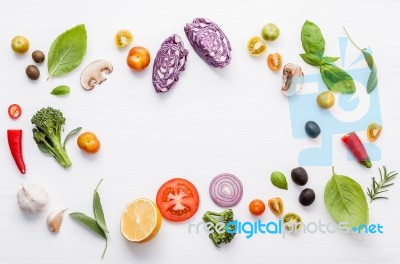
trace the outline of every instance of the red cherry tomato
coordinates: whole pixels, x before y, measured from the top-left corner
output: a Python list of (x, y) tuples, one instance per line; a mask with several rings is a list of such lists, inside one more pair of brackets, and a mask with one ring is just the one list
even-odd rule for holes
[(264, 213), (265, 209), (265, 206), (264, 202), (258, 199), (256, 199), (252, 201), (251, 202), (249, 205), (249, 211), (254, 215), (258, 216)]
[(168, 181), (162, 185), (158, 191), (156, 198), (156, 203), (160, 211), (164, 218), (171, 221), (176, 222), (184, 221), (190, 218), (197, 212), (199, 205), (199, 196), (198, 192), (196, 188), (192, 183), (185, 179), (179, 178), (175, 178)]
[(137, 71), (141, 71), (143, 70), (149, 65), (150, 61), (150, 54), (148, 50), (146, 48), (137, 46), (139, 47), (134, 47), (130, 50), (128, 55), (127, 58), (127, 64), (132, 70)]
[(17, 104), (13, 104), (11, 105), (10, 105), (8, 109), (8, 113), (10, 117), (10, 118), (15, 119), (19, 118), (21, 116), (22, 112), (22, 111), (21, 107)]

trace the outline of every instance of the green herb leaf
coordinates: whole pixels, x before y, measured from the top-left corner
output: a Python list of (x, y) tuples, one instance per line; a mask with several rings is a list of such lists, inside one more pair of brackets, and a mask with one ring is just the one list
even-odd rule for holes
[(85, 214), (79, 212), (75, 212), (69, 214), (71, 217), (80, 222), (93, 231), (104, 238), (107, 239), (106, 235), (103, 230), (96, 221), (96, 220), (90, 217)]
[(325, 48), (325, 41), (321, 32), (318, 26), (312, 22), (306, 20), (302, 28), (301, 35), (302, 46), (306, 53), (311, 53), (321, 57), (323, 56)]
[(61, 85), (56, 87), (51, 91), (51, 94), (59, 96), (66, 95), (70, 93), (70, 87), (65, 85)]
[(372, 70), (374, 63), (374, 62), (372, 55), (366, 50), (368, 49), (363, 49), (361, 50), (364, 56), (365, 60), (367, 63), (368, 67)]
[(323, 57), (322, 59), (322, 63), (320, 64), (329, 64), (334, 62), (338, 60), (339, 59), (341, 58), (339, 57), (331, 57), (327, 56), (329, 57)]
[(352, 78), (348, 73), (334, 65), (330, 64), (325, 64), (321, 65), (320, 70), (322, 78), (330, 91), (338, 92), (348, 94), (354, 93), (356, 89), (354, 82)]
[(394, 180), (398, 174), (396, 171), (392, 171), (388, 173), (387, 170), (386, 166), (383, 166), (383, 171), (379, 168), (380, 177), (380, 181), (379, 184), (373, 176), (372, 180), (372, 185), (371, 189), (367, 187), (367, 193), (370, 198), (370, 202), (371, 202), (377, 199), (388, 199), (387, 197), (381, 196), (379, 195), (383, 193), (383, 192), (387, 192), (389, 190), (381, 190), (391, 186), (395, 184), (393, 183), (388, 183)]
[(101, 180), (94, 191), (93, 202), (93, 210), (95, 217), (96, 220), (98, 224), (105, 233), (107, 233), (109, 232), (107, 228), (103, 210), (100, 198), (98, 191), (97, 191), (100, 185), (103, 180)]
[(371, 69), (371, 72), (368, 79), (367, 84), (367, 93), (371, 93), (377, 86), (378, 84), (377, 69), (376, 65), (372, 56), (366, 49), (362, 49), (362, 52), (367, 63), (369, 68)]
[(328, 182), (325, 188), (324, 199), (325, 205), (327, 209), (336, 222), (347, 222), (349, 228), (358, 227), (363, 224), (367, 225), (369, 221), (369, 211), (366, 197), (360, 185), (348, 176), (338, 175), (335, 172), (333, 167), (332, 169), (333, 173), (332, 178)]
[(281, 189), (283, 189), (287, 190), (288, 188), (288, 184), (286, 178), (284, 174), (278, 171), (273, 171), (271, 175), (271, 181), (273, 185)]
[(66, 31), (57, 37), (52, 44), (49, 51), (48, 56), (48, 69), (49, 75), (48, 79), (54, 76), (60, 76), (70, 72), (76, 68), (80, 65), (86, 53), (87, 45), (87, 35), (85, 26), (82, 24), (74, 27)]
[(310, 53), (302, 53), (304, 54), (300, 54), (301, 58), (307, 63), (314, 66), (320, 66), (322, 62), (322, 58), (317, 55)]
[(63, 147), (65, 149), (66, 142), (73, 136), (81, 131), (82, 127), (79, 127), (69, 132), (67, 136), (66, 136), (64, 140)]
[(368, 79), (367, 86), (367, 93), (370, 93), (377, 87), (378, 83), (377, 72), (377, 68), (375, 64), (374, 64), (371, 71), (370, 75)]

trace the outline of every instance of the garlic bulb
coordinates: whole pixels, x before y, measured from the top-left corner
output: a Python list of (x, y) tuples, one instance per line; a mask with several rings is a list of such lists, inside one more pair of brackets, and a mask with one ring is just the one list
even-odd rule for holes
[(44, 210), (47, 204), (48, 200), (48, 193), (40, 186), (36, 184), (22, 184), (22, 188), (19, 190), (17, 194), (17, 198), (18, 204), (22, 211), (29, 213), (38, 213)]
[(63, 217), (64, 213), (67, 209), (64, 209), (64, 210), (56, 212), (53, 213), (49, 215), (47, 219), (47, 223), (49, 227), (52, 232), (59, 232), (61, 224), (62, 224)]

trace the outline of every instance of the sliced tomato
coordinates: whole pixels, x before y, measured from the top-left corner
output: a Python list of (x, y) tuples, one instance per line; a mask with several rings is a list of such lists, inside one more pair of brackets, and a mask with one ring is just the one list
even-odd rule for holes
[(156, 203), (163, 217), (170, 221), (177, 222), (184, 221), (190, 218), (197, 212), (199, 205), (199, 196), (198, 192), (196, 188), (192, 183), (185, 179), (179, 178), (173, 178), (165, 183), (159, 188), (156, 199)]
[(9, 116), (13, 119), (16, 119), (20, 117), (22, 113), (22, 111), (21, 107), (17, 104), (13, 104), (9, 106), (8, 111)]
[(267, 47), (265, 43), (261, 38), (257, 36), (254, 36), (248, 41), (247, 45), (247, 49), (251, 56), (260, 56), (265, 53), (265, 52), (267, 49)]

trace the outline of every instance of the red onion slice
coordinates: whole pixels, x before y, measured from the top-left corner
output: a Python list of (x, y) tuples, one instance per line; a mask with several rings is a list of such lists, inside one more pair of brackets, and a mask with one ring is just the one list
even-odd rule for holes
[(237, 204), (241, 200), (243, 193), (243, 187), (241, 182), (235, 175), (227, 173), (223, 173), (215, 177), (210, 184), (209, 188), (209, 192), (212, 200), (218, 205), (222, 207), (231, 207)]

